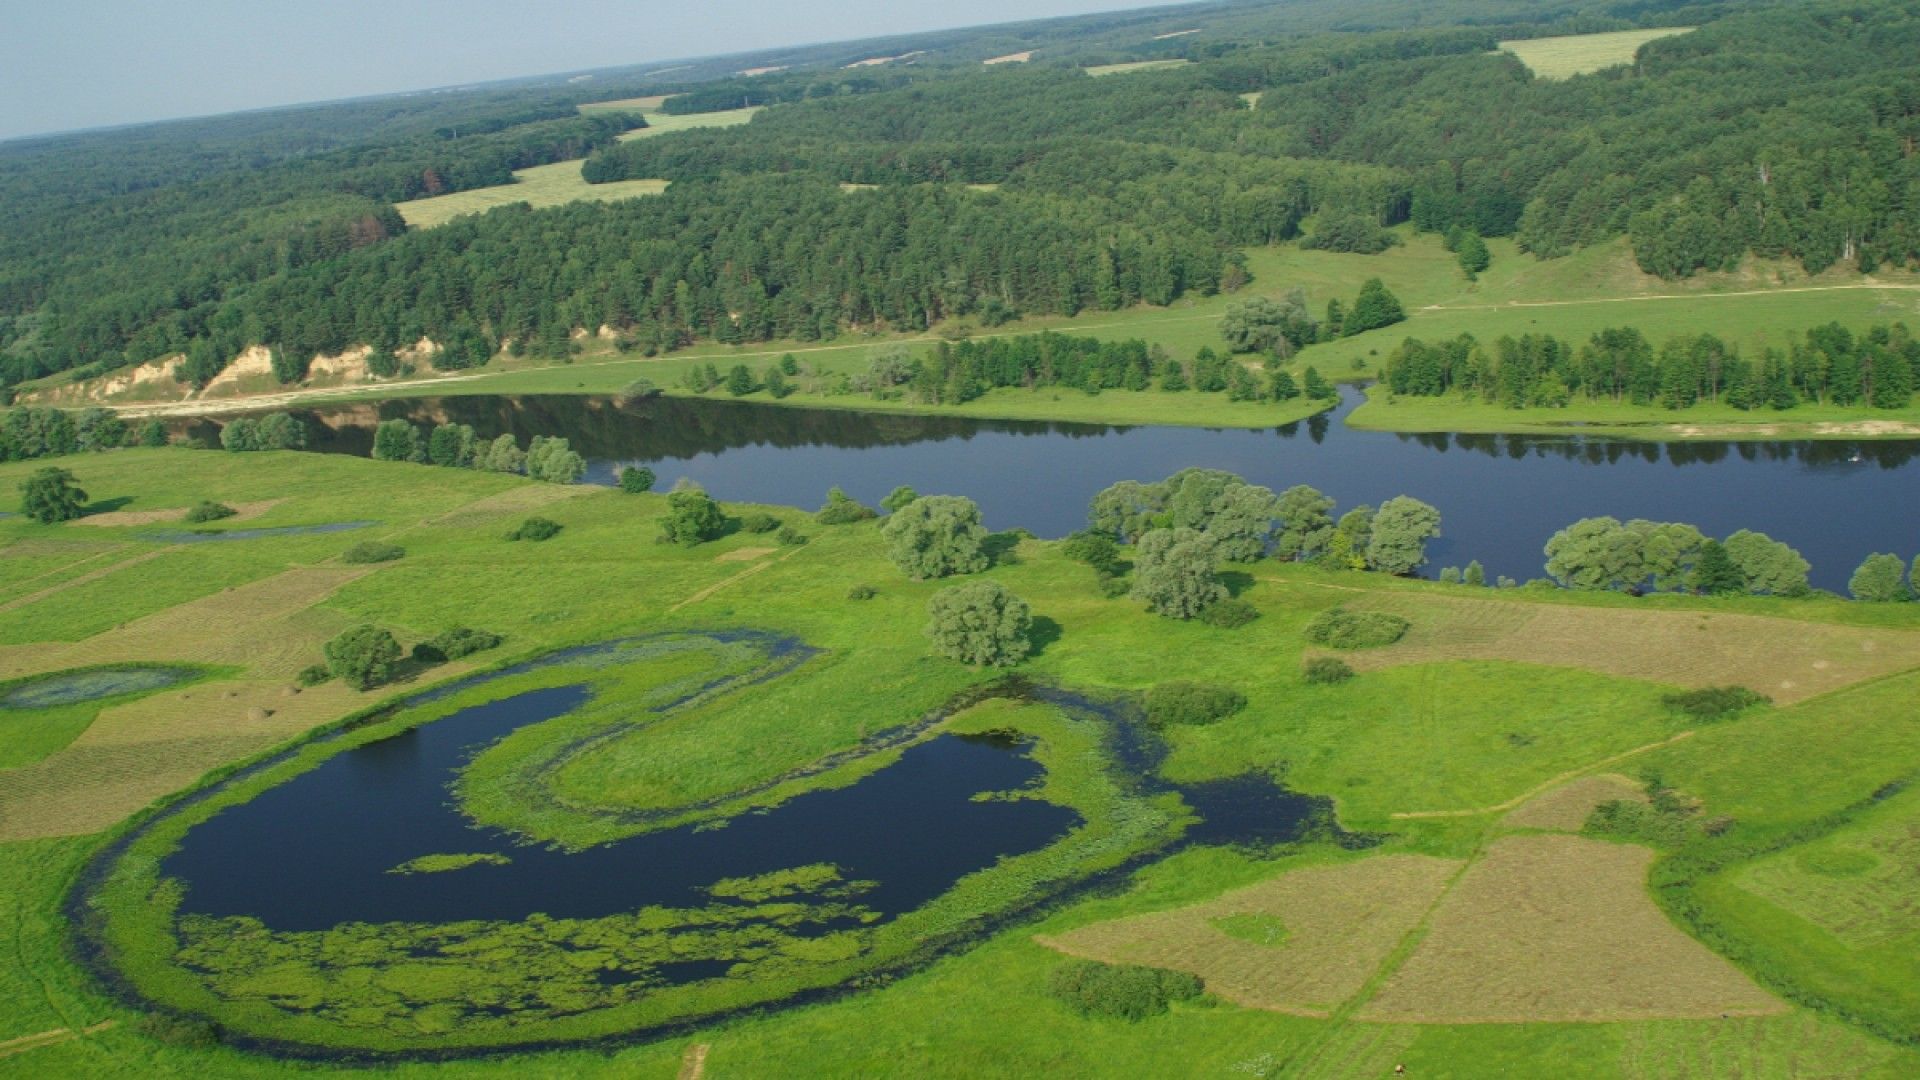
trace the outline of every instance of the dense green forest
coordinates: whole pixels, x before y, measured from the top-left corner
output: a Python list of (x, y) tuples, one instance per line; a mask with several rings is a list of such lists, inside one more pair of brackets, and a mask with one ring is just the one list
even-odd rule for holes
[[(203, 383), (249, 344), (278, 349), (282, 378), (299, 378), (313, 355), (366, 343), (392, 349), (425, 335), (443, 344), (442, 366), (482, 364), (498, 348), (561, 356), (573, 330), (612, 326), (628, 344), (659, 352), (699, 341), (820, 340), (848, 330), (919, 330), (961, 316), (992, 326), (1023, 314), (1070, 314), (1237, 289), (1247, 282), (1241, 248), (1296, 240), (1341, 250), (1377, 251), (1384, 225), (1513, 237), (1522, 249), (1550, 257), (1625, 233), (1644, 269), (1670, 277), (1729, 267), (1748, 254), (1863, 270), (1920, 263), (1920, 0), (1736, 5), (1634, 2), (1575, 14), (1570, 4), (1471, 3), (1227, 6), (1186, 11), (1203, 32), (1125, 49), (1168, 12), (1101, 17), (1045, 62), (981, 67), (991, 50), (1073, 37), (1053, 23), (840, 46), (841, 53), (797, 53), (791, 70), (749, 80), (706, 65), (677, 83), (630, 71), (582, 85), (558, 83), (371, 101), (0, 146), (0, 386), (79, 367), (93, 373), (184, 351), (184, 378)], [(406, 231), (393, 202), (510, 181), (513, 169), (584, 156), (587, 180), (672, 179), (668, 193), (648, 200), (499, 211), (428, 231)], [(1699, 25), (1699, 30), (1646, 44), (1636, 65), (1563, 81), (1536, 79), (1498, 40), (1637, 25)], [(639, 114), (577, 115), (580, 102), (670, 92), (669, 113), (769, 104), (750, 124), (618, 143)], [(1119, 78), (1087, 78), (1087, 62), (1167, 57), (1195, 62)], [(848, 57), (923, 53), (904, 66), (840, 70)]]

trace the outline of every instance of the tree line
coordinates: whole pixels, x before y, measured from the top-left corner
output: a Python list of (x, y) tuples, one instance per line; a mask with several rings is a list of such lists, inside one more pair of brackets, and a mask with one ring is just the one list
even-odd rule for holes
[(1635, 328), (1605, 329), (1578, 346), (1550, 335), (1503, 336), (1487, 346), (1468, 334), (1436, 344), (1409, 338), (1389, 355), (1383, 372), (1386, 385), (1396, 395), (1431, 397), (1455, 394), (1513, 408), (1562, 407), (1575, 400), (1654, 405), (1675, 410), (1719, 402), (1741, 410), (1793, 408), (1804, 403), (1896, 409), (1909, 406), (1920, 378), (1920, 345), (1905, 323), (1895, 322), (1856, 334), (1836, 322), (1810, 329), (1782, 349), (1768, 348), (1752, 359), (1712, 334), (1675, 335), (1657, 349)]

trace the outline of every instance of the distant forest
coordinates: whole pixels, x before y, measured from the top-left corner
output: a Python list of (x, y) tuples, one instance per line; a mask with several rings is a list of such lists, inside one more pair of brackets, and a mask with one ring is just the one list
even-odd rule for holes
[[(1241, 249), (1290, 240), (1326, 221), (1357, 243), (1390, 224), (1510, 237), (1547, 258), (1624, 234), (1647, 271), (1671, 277), (1730, 267), (1748, 254), (1864, 270), (1920, 264), (1920, 0), (1748, 4), (1439, 2), (1306, 3), (1143, 12), (896, 40), (886, 49), (931, 51), (903, 66), (843, 69), (877, 43), (797, 51), (789, 70), (749, 80), (706, 65), (674, 82), (640, 71), (260, 113), (0, 145), (0, 387), (76, 367), (94, 373), (185, 352), (185, 378), (203, 383), (251, 344), (276, 349), (280, 376), (297, 380), (313, 356), (367, 343), (389, 351), (426, 336), (445, 345), (439, 365), (481, 364), (499, 348), (562, 356), (575, 329), (612, 326), (628, 345), (658, 352), (702, 341), (820, 340), (853, 328), (916, 330), (959, 316), (991, 326), (1028, 313), (1075, 313), (1236, 289), (1247, 281)], [(509, 182), (514, 169), (583, 157), (587, 180), (672, 179), (661, 197), (536, 210), (513, 206), (430, 230), (406, 230), (394, 202)], [(1637, 66), (1559, 82), (1536, 79), (1496, 42), (1561, 33), (1694, 24), (1697, 31), (1648, 43)], [(578, 115), (580, 102), (679, 92), (669, 112), (769, 105), (750, 124), (619, 143), (639, 114)], [(1184, 67), (1094, 79), (1080, 65), (1145, 58), (1188, 58)], [(1034, 63), (981, 66), (983, 56), (1054, 42)], [(1145, 44), (1178, 21), (1203, 32)]]

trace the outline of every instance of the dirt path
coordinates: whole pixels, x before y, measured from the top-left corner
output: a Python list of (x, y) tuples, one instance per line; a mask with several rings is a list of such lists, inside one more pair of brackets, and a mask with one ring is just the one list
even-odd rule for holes
[(89, 583), (121, 570), (130, 568), (165, 553), (165, 549), (149, 551), (89, 572), (69, 580), (0, 604), (0, 612), (6, 612), (54, 595), (72, 587)]
[(1589, 298), (1564, 300), (1514, 300), (1496, 304), (1429, 305), (1416, 309), (1416, 313), (1463, 311), (1486, 311), (1544, 307), (1552, 307), (1626, 303), (1667, 300), (1695, 300), (1838, 291), (1920, 290), (1920, 284), (1865, 282), (1852, 284), (1788, 287), (1732, 291)]
[(790, 552), (775, 559), (757, 563), (740, 572), (701, 589), (669, 608), (668, 613), (676, 612), (692, 604), (705, 600), (728, 586), (768, 569), (800, 553), (805, 548), (797, 547)]
[(115, 1026), (116, 1021), (108, 1020), (80, 1029), (62, 1028), (0, 1041), (0, 1058), (64, 1042), (73, 1038), (100, 1032)]
[(699, 1080), (703, 1077), (706, 1059), (710, 1048), (709, 1044), (699, 1043), (689, 1046), (685, 1052), (678, 1075), (678, 1080)]
[(33, 576), (20, 580), (7, 587), (12, 588), (28, 585), (46, 578), (54, 576), (90, 562), (119, 553), (125, 547), (116, 545), (54, 568)]
[(1422, 819), (1468, 817), (1503, 812), (1513, 809), (1534, 796), (1584, 774), (1608, 767), (1619, 762), (1647, 752), (1668, 746), (1693, 736), (1694, 732), (1689, 730), (1665, 739), (1634, 748), (1595, 762), (1563, 772), (1504, 802), (1491, 806), (1476, 808), (1428, 811), (1396, 812), (1389, 815), (1395, 819)]

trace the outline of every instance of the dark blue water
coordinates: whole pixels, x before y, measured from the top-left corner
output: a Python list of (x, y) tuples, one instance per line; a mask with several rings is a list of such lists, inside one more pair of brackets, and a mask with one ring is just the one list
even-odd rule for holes
[(1689, 522), (1716, 536), (1753, 528), (1795, 546), (1812, 562), (1814, 585), (1838, 590), (1867, 553), (1886, 550), (1911, 556), (1920, 543), (1920, 441), (1654, 444), (1578, 436), (1412, 435), (1351, 430), (1342, 422), (1360, 398), (1352, 388), (1333, 415), (1264, 430), (1146, 427), (980, 420), (780, 407), (713, 399), (660, 398), (622, 406), (606, 399), (554, 395), (400, 400), (306, 414), (315, 449), (366, 454), (378, 419), (402, 417), (424, 424), (468, 422), (482, 435), (561, 435), (590, 460), (590, 480), (609, 484), (621, 464), (647, 464), (659, 474), (660, 489), (689, 477), (721, 499), (817, 507), (835, 484), (871, 505), (897, 485), (974, 498), (991, 528), (1023, 527), (1048, 538), (1083, 527), (1086, 504), (1103, 487), (1123, 479), (1152, 480), (1189, 466), (1225, 469), (1278, 491), (1295, 484), (1312, 484), (1348, 507), (1409, 493), (1441, 509), (1444, 535), (1429, 548), (1429, 570), (1479, 559), (1490, 574), (1525, 580), (1543, 574), (1543, 545), (1554, 532), (1579, 518), (1598, 515)]
[[(1036, 800), (974, 801), (977, 792), (1021, 789), (1042, 779), (1042, 769), (1018, 746), (997, 740), (943, 736), (907, 748), (898, 761), (848, 787), (802, 794), (764, 813), (741, 815), (719, 829), (673, 828), (575, 852), (520, 845), (498, 830), (475, 827), (450, 804), (447, 786), (473, 752), (519, 727), (568, 713), (588, 700), (584, 686), (532, 691), (470, 708), (380, 741), (351, 749), (196, 826), (162, 867), (189, 885), (182, 914), (252, 915), (278, 931), (318, 930), (349, 922), (519, 920), (537, 912), (556, 918), (597, 918), (650, 906), (699, 907), (712, 900), (702, 889), (722, 878), (752, 876), (821, 862), (838, 865), (844, 879), (879, 882), (859, 902), (889, 916), (911, 911), (948, 890), (960, 878), (1010, 855), (1042, 848), (1080, 822), (1072, 810)], [(399, 864), (434, 853), (499, 853), (512, 862), (431, 873), (389, 874)]]

